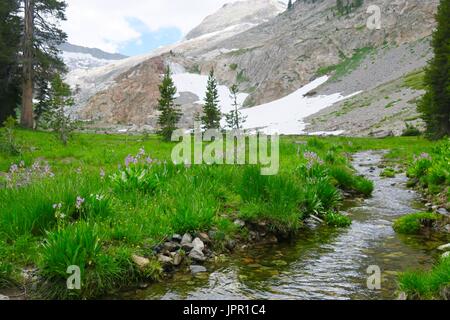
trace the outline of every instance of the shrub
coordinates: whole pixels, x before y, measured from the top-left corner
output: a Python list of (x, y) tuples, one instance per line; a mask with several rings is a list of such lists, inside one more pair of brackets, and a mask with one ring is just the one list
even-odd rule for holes
[(396, 175), (396, 171), (394, 169), (390, 168), (387, 168), (383, 170), (380, 174), (381, 177), (390, 178), (394, 178)]
[(374, 190), (374, 186), (373, 182), (363, 177), (355, 176), (354, 172), (350, 169), (346, 167), (342, 166), (332, 166), (330, 169), (330, 174), (335, 180), (337, 186), (342, 189), (346, 191), (352, 191), (361, 194), (365, 196), (370, 196)]
[(0, 132), (0, 151), (13, 156), (17, 156), (21, 154), (21, 147), (17, 140), (15, 134), (16, 120), (11, 116), (3, 123), (4, 127)]
[(423, 227), (430, 226), (435, 222), (442, 218), (439, 214), (431, 213), (413, 213), (415, 214), (410, 214), (402, 217), (396, 220), (394, 224), (394, 230), (399, 233), (404, 234), (416, 234), (420, 232)]
[(326, 224), (333, 227), (344, 228), (349, 227), (352, 223), (351, 219), (341, 214), (330, 211), (324, 216)]
[(403, 130), (402, 135), (402, 136), (406, 137), (419, 136), (423, 133), (420, 130), (413, 125), (406, 123), (406, 128)]
[(450, 284), (450, 258), (442, 258), (440, 262), (430, 271), (409, 271), (404, 273), (399, 276), (399, 286), (400, 290), (406, 293), (409, 299), (447, 299), (449, 298), (447, 294)]
[[(115, 248), (105, 249), (105, 234), (97, 224), (89, 224), (85, 222), (80, 222), (67, 226), (64, 230), (48, 233), (47, 238), (43, 246), (40, 268), (41, 275), (46, 281), (38, 291), (46, 298), (90, 298), (105, 294), (110, 290), (118, 288), (125, 283), (130, 283), (139, 277), (139, 272), (131, 260), (131, 251), (124, 248)], [(81, 290), (67, 290), (66, 283), (68, 275), (66, 271), (69, 266), (79, 266), (81, 273)]]

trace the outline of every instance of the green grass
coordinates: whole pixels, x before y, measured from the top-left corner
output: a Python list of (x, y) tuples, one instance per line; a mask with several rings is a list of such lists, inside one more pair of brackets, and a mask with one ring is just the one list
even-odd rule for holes
[(450, 139), (444, 139), (443, 141), (433, 144), (422, 152), (417, 154), (409, 163), (408, 174), (413, 184), (421, 188), (431, 196), (435, 198), (436, 202), (442, 202), (442, 205), (449, 207), (450, 203), (450, 169), (449, 165), (450, 161)]
[(335, 81), (350, 73), (354, 70), (357, 69), (364, 59), (370, 54), (374, 52), (374, 48), (370, 47), (363, 47), (365, 48), (356, 49), (351, 57), (346, 57), (338, 64), (329, 66), (321, 67), (316, 73), (317, 76), (321, 76), (328, 75), (333, 73), (331, 80)]
[(391, 168), (385, 168), (380, 174), (381, 177), (390, 178), (395, 178), (396, 174), (397, 173), (395, 169)]
[[(430, 271), (410, 271), (402, 274), (399, 278), (399, 284), (400, 290), (406, 293), (409, 299), (422, 299), (426, 300), (437, 299), (448, 299), (448, 290), (450, 286), (450, 258), (442, 258), (440, 262)], [(447, 294), (443, 294), (446, 290)]]
[(402, 217), (396, 220), (394, 224), (394, 229), (397, 233), (406, 234), (416, 234), (420, 233), (423, 228), (428, 226), (432, 226), (436, 222), (443, 218), (441, 215), (433, 213), (413, 213), (415, 214), (410, 214)]
[[(264, 221), (274, 233), (293, 234), (300, 232), (303, 220), (313, 214), (319, 216), (331, 226), (344, 227), (350, 223), (348, 219), (338, 214), (342, 201), (340, 189), (369, 196), (373, 188), (373, 183), (356, 175), (350, 164), (349, 154), (366, 149), (391, 149), (390, 158), (408, 163), (416, 150), (430, 150), (434, 145), (420, 138), (352, 139), (337, 137), (326, 138), (282, 137), (280, 144), (280, 173), (275, 176), (261, 176), (259, 168), (250, 166), (193, 166), (189, 168), (170, 164), (170, 156), (174, 143), (162, 143), (157, 137), (110, 135), (76, 134), (67, 147), (63, 147), (51, 133), (16, 130), (15, 135), (23, 151), (21, 155), (0, 154), (0, 172), (7, 172), (12, 164), (23, 161), (28, 168), (38, 159), (49, 162), (55, 177), (34, 178), (21, 188), (0, 188), (0, 285), (4, 286), (19, 281), (22, 267), (38, 266), (43, 280), (39, 292), (46, 298), (85, 298), (98, 297), (122, 286), (135, 283), (141, 279), (154, 279), (160, 277), (161, 267), (153, 260), (148, 270), (138, 270), (131, 261), (132, 254), (153, 258), (152, 248), (174, 233), (215, 231), (218, 241), (229, 239), (238, 231), (233, 221), (237, 218), (256, 223)], [(73, 264), (79, 265), (83, 274), (81, 291), (66, 291), (67, 267)], [(125, 167), (124, 159), (139, 152), (142, 147), (152, 159), (158, 159), (151, 166), (141, 163)], [(0, 174), (0, 186), (6, 179)], [(83, 199), (82, 205), (77, 206), (78, 198)], [(299, 140), (304, 140), (307, 144), (295, 144)]]
[(409, 88), (416, 90), (425, 90), (425, 72), (422, 68), (421, 70), (415, 71), (405, 76), (403, 86)]

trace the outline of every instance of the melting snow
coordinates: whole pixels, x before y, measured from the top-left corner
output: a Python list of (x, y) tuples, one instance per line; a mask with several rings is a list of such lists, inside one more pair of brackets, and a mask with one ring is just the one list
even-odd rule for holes
[[(276, 133), (286, 135), (291, 135), (304, 134), (307, 124), (304, 119), (336, 103), (349, 98), (360, 93), (358, 92), (348, 96), (344, 96), (339, 93), (313, 97), (304, 96), (327, 81), (329, 77), (325, 76), (315, 80), (284, 98), (265, 104), (246, 109), (241, 109), (242, 114), (248, 117), (244, 127), (249, 130), (256, 130), (269, 134)], [(174, 82), (179, 92), (190, 92), (198, 96), (200, 100), (196, 103), (202, 104), (204, 99), (208, 77), (196, 74), (182, 73), (172, 75)], [(218, 91), (220, 98), (220, 104), (222, 112), (226, 113), (233, 109), (231, 95), (228, 87), (219, 84)], [(344, 133), (344, 131), (336, 131), (334, 132), (321, 132), (313, 133), (316, 135), (339, 135)], [(241, 93), (238, 98), (241, 105), (249, 95), (245, 93)]]

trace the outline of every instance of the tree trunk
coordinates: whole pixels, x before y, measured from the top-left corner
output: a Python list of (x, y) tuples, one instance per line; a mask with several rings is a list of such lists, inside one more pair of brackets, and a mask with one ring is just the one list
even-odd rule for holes
[(24, 127), (32, 129), (34, 127), (33, 106), (33, 89), (34, 85), (33, 80), (33, 60), (34, 56), (33, 52), (34, 24), (34, 0), (24, 0), (25, 14), (24, 18), (25, 24), (23, 45), (23, 74), (22, 97), (21, 124)]

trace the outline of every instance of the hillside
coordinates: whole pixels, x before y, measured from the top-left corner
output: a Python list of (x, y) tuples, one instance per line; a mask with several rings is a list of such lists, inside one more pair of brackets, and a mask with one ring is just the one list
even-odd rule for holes
[[(225, 25), (225, 30), (217, 31), (217, 26), (208, 24), (208, 18), (185, 40), (177, 44), (160, 49), (146, 56), (127, 59), (106, 67), (90, 70), (86, 73), (69, 76), (73, 84), (78, 82), (84, 89), (78, 105), (79, 116), (84, 119), (93, 120), (99, 125), (123, 125), (137, 129), (143, 125), (147, 129), (154, 129), (158, 79), (147, 74), (147, 70), (158, 70), (165, 64), (171, 63), (179, 66), (176, 72), (191, 74), (190, 81), (198, 75), (206, 75), (213, 66), (221, 85), (230, 86), (234, 83), (239, 83), (241, 91), (248, 93), (243, 106), (250, 107), (271, 103), (295, 93), (320, 75), (329, 74), (330, 78), (326, 84), (309, 94), (320, 93), (329, 103), (320, 103), (321, 108), (314, 108), (313, 112), (332, 113), (333, 117), (311, 118), (307, 120), (314, 124), (307, 132), (334, 131), (347, 132), (352, 135), (368, 135), (381, 119), (357, 120), (359, 126), (354, 126), (351, 121), (336, 119), (335, 109), (343, 108), (345, 101), (335, 106), (335, 100), (326, 98), (330, 95), (339, 94), (343, 97), (360, 92), (365, 92), (352, 99), (358, 99), (376, 89), (423, 67), (430, 54), (427, 40), (434, 27), (434, 16), (438, 1), (375, 0), (370, 3), (382, 7), (382, 30), (369, 30), (365, 24), (370, 14), (366, 13), (367, 5), (356, 8), (348, 14), (342, 15), (337, 11), (334, 0), (317, 1), (297, 1), (293, 9), (280, 14), (274, 9), (272, 18), (255, 26), (244, 19), (239, 22), (247, 28)], [(398, 105), (398, 97), (390, 94), (383, 107), (381, 116), (399, 118), (392, 125), (404, 127), (403, 121), (414, 116), (414, 105), (405, 102), (414, 100), (419, 93), (406, 93), (407, 101)], [(305, 131), (305, 116), (312, 116), (304, 111), (306, 101), (295, 100), (288, 100), (292, 106), (284, 106), (285, 110), (298, 111), (292, 124), (296, 129), (289, 133), (300, 133)], [(196, 92), (179, 90), (182, 97), (179, 102), (187, 114), (199, 109), (201, 98)], [(214, 15), (216, 21), (228, 14), (229, 8), (225, 7)], [(248, 121), (258, 123), (258, 128), (273, 125), (260, 120), (263, 116), (257, 115), (258, 119)], [(182, 121), (184, 126), (191, 126), (191, 117), (187, 115)], [(394, 101), (397, 108), (383, 108)], [(381, 135), (390, 128), (381, 128)], [(400, 107), (410, 110), (402, 113)], [(285, 113), (284, 118), (293, 117)], [(274, 106), (271, 112), (277, 112)], [(256, 114), (250, 109), (249, 114)]]

